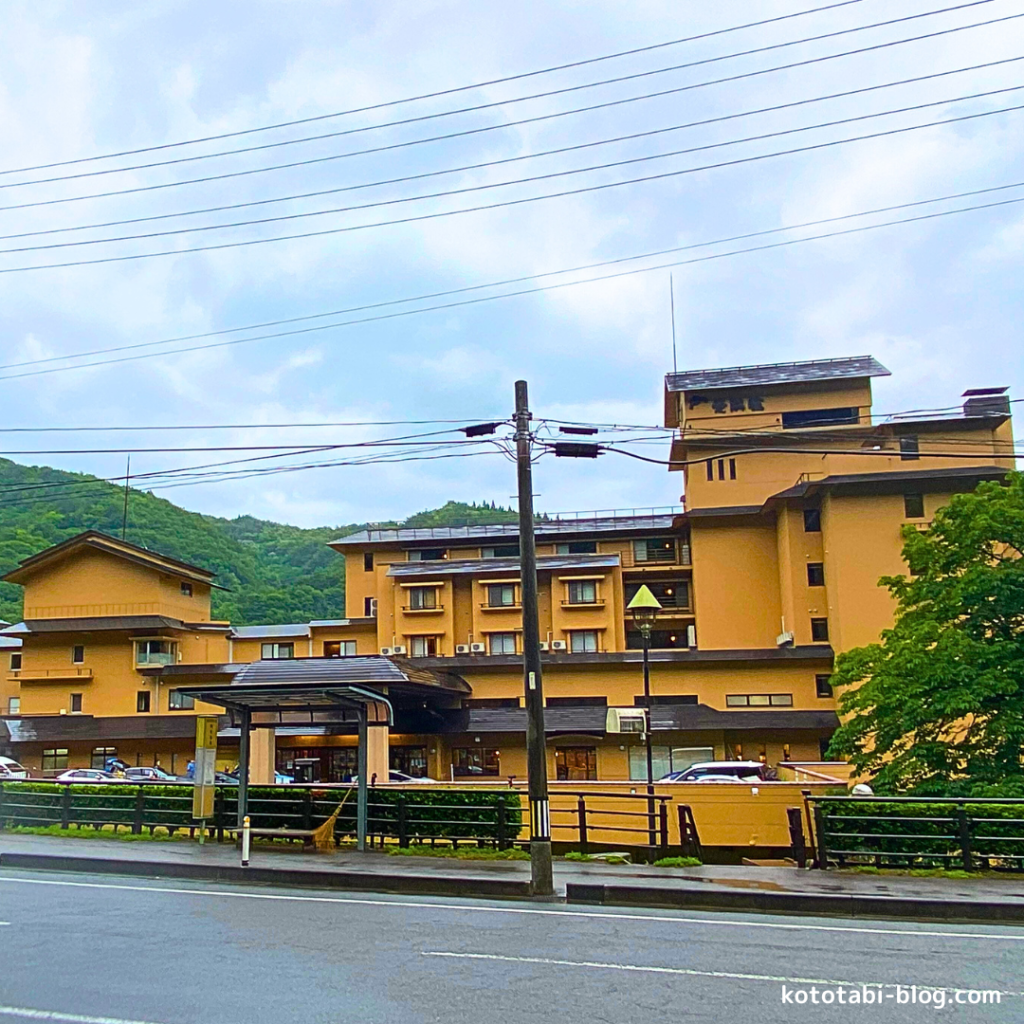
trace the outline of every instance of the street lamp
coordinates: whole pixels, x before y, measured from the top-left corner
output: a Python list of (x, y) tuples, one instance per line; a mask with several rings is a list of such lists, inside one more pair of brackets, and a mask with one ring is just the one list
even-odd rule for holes
[(644, 700), (646, 709), (645, 740), (649, 829), (649, 840), (652, 858), (656, 842), (653, 774), (652, 735), (649, 653), (651, 633), (659, 611), (663, 608), (645, 583), (638, 590), (627, 606), (632, 615), (634, 625), (639, 629), (642, 639)]

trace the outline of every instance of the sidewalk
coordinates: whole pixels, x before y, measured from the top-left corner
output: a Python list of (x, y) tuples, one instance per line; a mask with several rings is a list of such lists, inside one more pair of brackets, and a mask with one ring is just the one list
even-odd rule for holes
[[(1024, 877), (990, 875), (966, 879), (923, 878), (777, 867), (707, 865), (682, 869), (556, 861), (554, 868), (556, 896), (574, 902), (701, 909), (957, 920), (1024, 922)], [(0, 834), (0, 866), (281, 885), (297, 887), (478, 897), (526, 898), (529, 894), (530, 864), (523, 861), (480, 861), (386, 855), (376, 850), (362, 854), (346, 850), (323, 854), (304, 852), (300, 846), (254, 844), (249, 868), (241, 869), (238, 850), (230, 843), (142, 842)]]

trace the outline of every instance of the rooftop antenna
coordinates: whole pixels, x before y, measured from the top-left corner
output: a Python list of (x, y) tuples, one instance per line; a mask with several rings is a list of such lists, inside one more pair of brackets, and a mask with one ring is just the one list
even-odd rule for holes
[(672, 337), (673, 373), (678, 372), (677, 361), (676, 332), (674, 309), (674, 283), (673, 276), (670, 272), (670, 305), (671, 315)]
[(126, 540), (126, 532), (128, 512), (130, 469), (130, 452), (127, 457), (126, 472), (124, 490), (122, 525), (121, 539)]

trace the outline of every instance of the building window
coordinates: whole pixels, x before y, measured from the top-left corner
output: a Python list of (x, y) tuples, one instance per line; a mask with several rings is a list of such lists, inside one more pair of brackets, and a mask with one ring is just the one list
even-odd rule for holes
[(490, 748), (478, 747), (458, 748), (452, 750), (452, 763), (453, 773), (455, 777), (492, 776), (498, 776), (500, 772), (499, 750)]
[(725, 704), (729, 707), (790, 707), (794, 704), (792, 694), (784, 693), (777, 693), (773, 694), (739, 694), (727, 695)]
[(782, 425), (784, 429), (840, 424), (855, 424), (859, 422), (859, 409), (855, 407), (845, 407), (828, 409), (804, 410), (782, 413)]
[(807, 576), (808, 586), (815, 587), (821, 587), (825, 585), (824, 570), (823, 563), (812, 562), (807, 564)]
[(481, 553), (481, 558), (518, 558), (520, 555), (520, 548), (518, 543), (514, 544), (482, 548)]
[(516, 589), (515, 585), (509, 584), (488, 584), (487, 591), (488, 598), (487, 603), (488, 607), (511, 607), (516, 605)]
[(83, 693), (72, 693), (69, 695), (70, 699), (70, 713), (81, 713), (83, 709)]
[(597, 747), (560, 747), (555, 750), (556, 779), (560, 781), (597, 781)]
[(180, 585), (180, 591), (183, 596), (189, 597), (193, 597), (193, 587), (192, 583), (183, 581)]
[(593, 604), (597, 603), (597, 583), (593, 580), (578, 580), (568, 582), (568, 604)]
[(594, 653), (598, 652), (598, 632), (595, 630), (575, 630), (569, 632), (570, 642), (570, 651), (573, 653)]
[(519, 697), (513, 697), (511, 698), (477, 698), (465, 699), (462, 703), (464, 708), (469, 709), (487, 709), (510, 708), (519, 708), (521, 705)]
[(42, 771), (62, 771), (68, 769), (68, 748), (50, 748), (43, 750), (42, 759)]
[(827, 642), (829, 639), (828, 618), (811, 618), (811, 632), (812, 640), (816, 642)]
[[(683, 771), (697, 763), (716, 760), (713, 747), (701, 747), (695, 748), (652, 745), (652, 759), (653, 777), (657, 779), (671, 772)], [(645, 747), (639, 743), (629, 746), (629, 776), (631, 780), (645, 781), (647, 777)]]
[(107, 764), (117, 756), (117, 747), (97, 747), (92, 750), (90, 765), (91, 769), (102, 770), (106, 769)]
[(905, 517), (909, 519), (918, 519), (924, 517), (924, 507), (923, 494), (904, 494)]
[(423, 746), (392, 746), (389, 750), (389, 766), (391, 770), (401, 772), (415, 778), (427, 778), (427, 749)]
[(83, 645), (74, 645), (72, 651), (72, 664), (83, 664), (85, 659), (85, 649)]
[(193, 697), (176, 690), (170, 690), (168, 694), (168, 706), (169, 710), (192, 710), (195, 706), (195, 701)]
[(635, 540), (633, 544), (634, 558), (637, 563), (674, 563), (676, 558), (674, 538), (650, 538), (642, 540)]
[(916, 436), (904, 436), (899, 439), (900, 456), (901, 460), (906, 461), (916, 460), (920, 459), (919, 441)]
[(9, 697), (7, 704), (7, 713), (10, 715), (16, 715), (20, 714), (20, 697)]
[[(650, 649), (686, 649), (695, 645), (695, 630), (693, 639), (689, 635), (689, 630), (695, 628), (691, 625), (690, 627), (681, 627), (676, 630), (652, 630), (650, 637)], [(643, 646), (643, 638), (641, 632), (637, 630), (628, 630), (626, 634), (626, 647), (630, 650), (640, 650)]]
[(831, 674), (815, 674), (816, 695), (820, 698), (831, 698), (834, 694), (831, 682)]
[(706, 461), (706, 476), (708, 481), (714, 481), (714, 462), (711, 458)]
[(408, 589), (408, 598), (409, 602), (407, 610), (417, 611), (422, 610), (434, 610), (438, 608), (437, 595), (437, 588), (432, 586), (426, 586), (424, 587), (413, 587)]
[[(663, 608), (690, 609), (690, 589), (688, 580), (667, 580), (660, 582), (651, 581), (646, 584)], [(630, 583), (626, 582), (625, 587), (625, 598), (627, 605), (634, 597), (642, 584), (638, 582)]]
[(560, 543), (556, 545), (556, 553), (560, 555), (575, 554), (597, 554), (597, 545), (596, 541), (576, 541), (578, 542)]
[(173, 665), (176, 661), (176, 643), (165, 640), (142, 640), (136, 642), (136, 665)]
[(803, 510), (804, 531), (809, 533), (814, 532), (821, 532), (821, 518), (820, 509), (813, 508)]
[(22, 653), (12, 653), (10, 656), (10, 669), (13, 671), (19, 671), (22, 667)]
[(407, 551), (407, 561), (427, 561), (444, 560), (448, 552), (443, 548), (430, 548), (428, 549), (419, 549)]
[(280, 643), (272, 642), (262, 644), (261, 653), (262, 660), (285, 660), (294, 658), (294, 643), (290, 642), (286, 643)]
[(503, 632), (501, 633), (491, 633), (488, 638), (489, 644), (489, 652), (491, 655), (516, 654), (516, 634), (513, 632)]
[(736, 461), (735, 458), (729, 458), (729, 477), (732, 481), (737, 479)]
[(545, 705), (549, 707), (607, 707), (608, 703), (607, 697), (603, 696), (573, 696), (571, 697), (549, 697), (545, 698)]
[(356, 641), (325, 641), (323, 645), (323, 651), (324, 657), (348, 657), (356, 655)]
[(410, 638), (410, 655), (413, 657), (436, 657), (438, 652), (437, 636), (414, 636)]
[(375, 618), (377, 614), (377, 602), (376, 598), (370, 597), (364, 597), (364, 617), (371, 618)]
[(151, 706), (151, 693), (147, 690), (142, 691), (137, 691), (137, 698), (136, 707), (137, 713), (146, 713), (150, 712)]
[(363, 563), (364, 571), (369, 572), (373, 571), (374, 567), (374, 557), (373, 552), (365, 552), (363, 556)]
[(724, 470), (725, 463), (724, 459), (720, 459), (717, 461), (718, 473), (718, 479), (721, 481), (725, 479), (725, 468)]

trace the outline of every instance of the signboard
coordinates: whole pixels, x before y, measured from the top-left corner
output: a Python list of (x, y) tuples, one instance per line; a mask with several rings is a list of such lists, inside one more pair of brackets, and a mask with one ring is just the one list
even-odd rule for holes
[(202, 820), (212, 818), (214, 811), (215, 777), (217, 746), (218, 722), (217, 716), (198, 716), (196, 720), (196, 745), (194, 761), (193, 818)]

